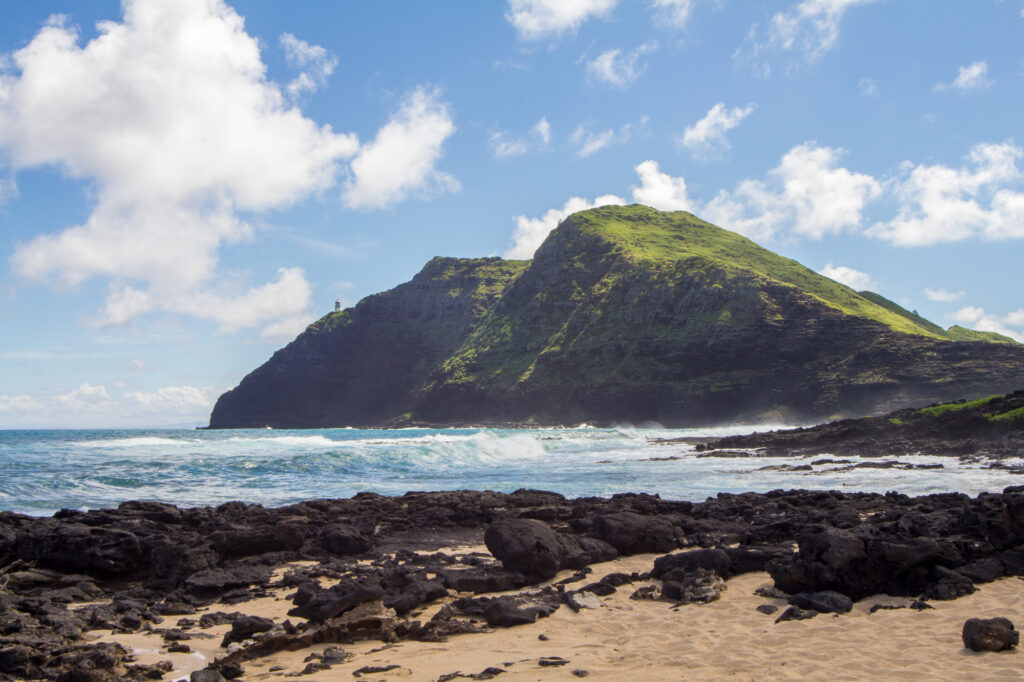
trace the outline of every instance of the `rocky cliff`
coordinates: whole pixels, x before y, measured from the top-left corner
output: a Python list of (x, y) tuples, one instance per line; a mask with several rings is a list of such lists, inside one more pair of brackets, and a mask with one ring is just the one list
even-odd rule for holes
[(430, 424), (548, 424), (657, 422), (666, 425), (694, 425), (741, 419), (817, 420), (840, 415), (862, 415), (907, 406), (1014, 390), (1024, 384), (1024, 346), (941, 328), (870, 292), (859, 293), (685, 212), (666, 213), (635, 205), (594, 209), (573, 215), (552, 232), (531, 261), (433, 259), (411, 282), (365, 299), (351, 309), (325, 316), (219, 399), (211, 416), (210, 427), (307, 427)]

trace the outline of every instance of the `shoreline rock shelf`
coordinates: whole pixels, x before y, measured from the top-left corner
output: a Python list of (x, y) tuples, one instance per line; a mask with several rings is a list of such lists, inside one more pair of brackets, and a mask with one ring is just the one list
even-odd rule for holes
[[(702, 503), (671, 501), (643, 494), (571, 499), (546, 491), (410, 493), (392, 498), (366, 493), (342, 500), (315, 500), (273, 509), (238, 502), (188, 509), (152, 502), (126, 502), (115, 509), (61, 512), (47, 519), (0, 512), (0, 679), (53, 678), (90, 669), (90, 679), (158, 679), (171, 671), (163, 664), (138, 665), (117, 643), (87, 641), (88, 631), (161, 635), (166, 644), (181, 652), (204, 625), (219, 623), (224, 650), (218, 664), (229, 672), (276, 651), (363, 640), (440, 642), (453, 635), (534, 622), (560, 611), (577, 612), (602, 608), (602, 599), (617, 593), (663, 600), (666, 607), (717, 600), (731, 578), (766, 571), (775, 584), (764, 592), (804, 613), (848, 613), (854, 601), (879, 594), (933, 601), (956, 599), (1000, 577), (1024, 575), (1024, 486), (972, 498), (962, 494), (908, 495), (798, 491), (717, 495)], [(277, 620), (240, 612), (200, 613), (212, 605), (238, 605), (287, 594), (288, 616)], [(593, 577), (591, 566), (628, 555), (651, 556), (644, 569)], [(452, 552), (452, 546), (474, 546), (470, 551)]]

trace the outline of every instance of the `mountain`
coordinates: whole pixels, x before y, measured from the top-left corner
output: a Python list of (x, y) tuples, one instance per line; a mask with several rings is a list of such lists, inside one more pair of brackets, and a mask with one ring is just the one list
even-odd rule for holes
[(210, 419), (210, 427), (303, 427), (399, 425), (637, 423), (688, 425), (766, 418), (799, 421), (875, 413), (911, 404), (1010, 391), (1024, 384), (1024, 345), (997, 342), (973, 331), (966, 341), (875, 294), (857, 292), (691, 214), (633, 205), (597, 208), (572, 215), (550, 234), (532, 261), (434, 258), (409, 282), (319, 320), (218, 400)]

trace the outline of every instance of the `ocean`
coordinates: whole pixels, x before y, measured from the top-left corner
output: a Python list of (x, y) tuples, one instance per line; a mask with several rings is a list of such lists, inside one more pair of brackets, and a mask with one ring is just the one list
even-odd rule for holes
[(720, 492), (765, 491), (796, 488), (880, 492), (893, 490), (912, 495), (952, 491), (974, 494), (1024, 482), (1020, 476), (947, 457), (907, 456), (898, 458), (903, 465), (942, 464), (942, 468), (879, 469), (853, 466), (878, 459), (844, 456), (839, 464), (822, 455), (811, 458), (781, 457), (699, 457), (691, 445), (656, 443), (656, 439), (726, 435), (773, 428), (746, 425), (704, 429), (578, 428), (569, 429), (237, 430), (0, 430), (0, 509), (39, 516), (65, 509), (111, 508), (126, 500), (154, 500), (185, 506), (216, 505), (233, 499), (276, 507), (308, 499), (348, 497), (365, 490), (392, 496), (411, 491), (470, 489), (510, 492), (523, 487), (553, 491), (572, 497), (605, 496), (627, 492), (656, 493), (667, 499), (701, 501)]

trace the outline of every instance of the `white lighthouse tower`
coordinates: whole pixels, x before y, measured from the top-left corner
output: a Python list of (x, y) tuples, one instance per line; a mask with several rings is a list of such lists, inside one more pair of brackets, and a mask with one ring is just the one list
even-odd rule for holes
[(336, 299), (335, 304), (334, 311), (336, 312), (340, 312), (341, 310), (341, 306), (340, 299)]

